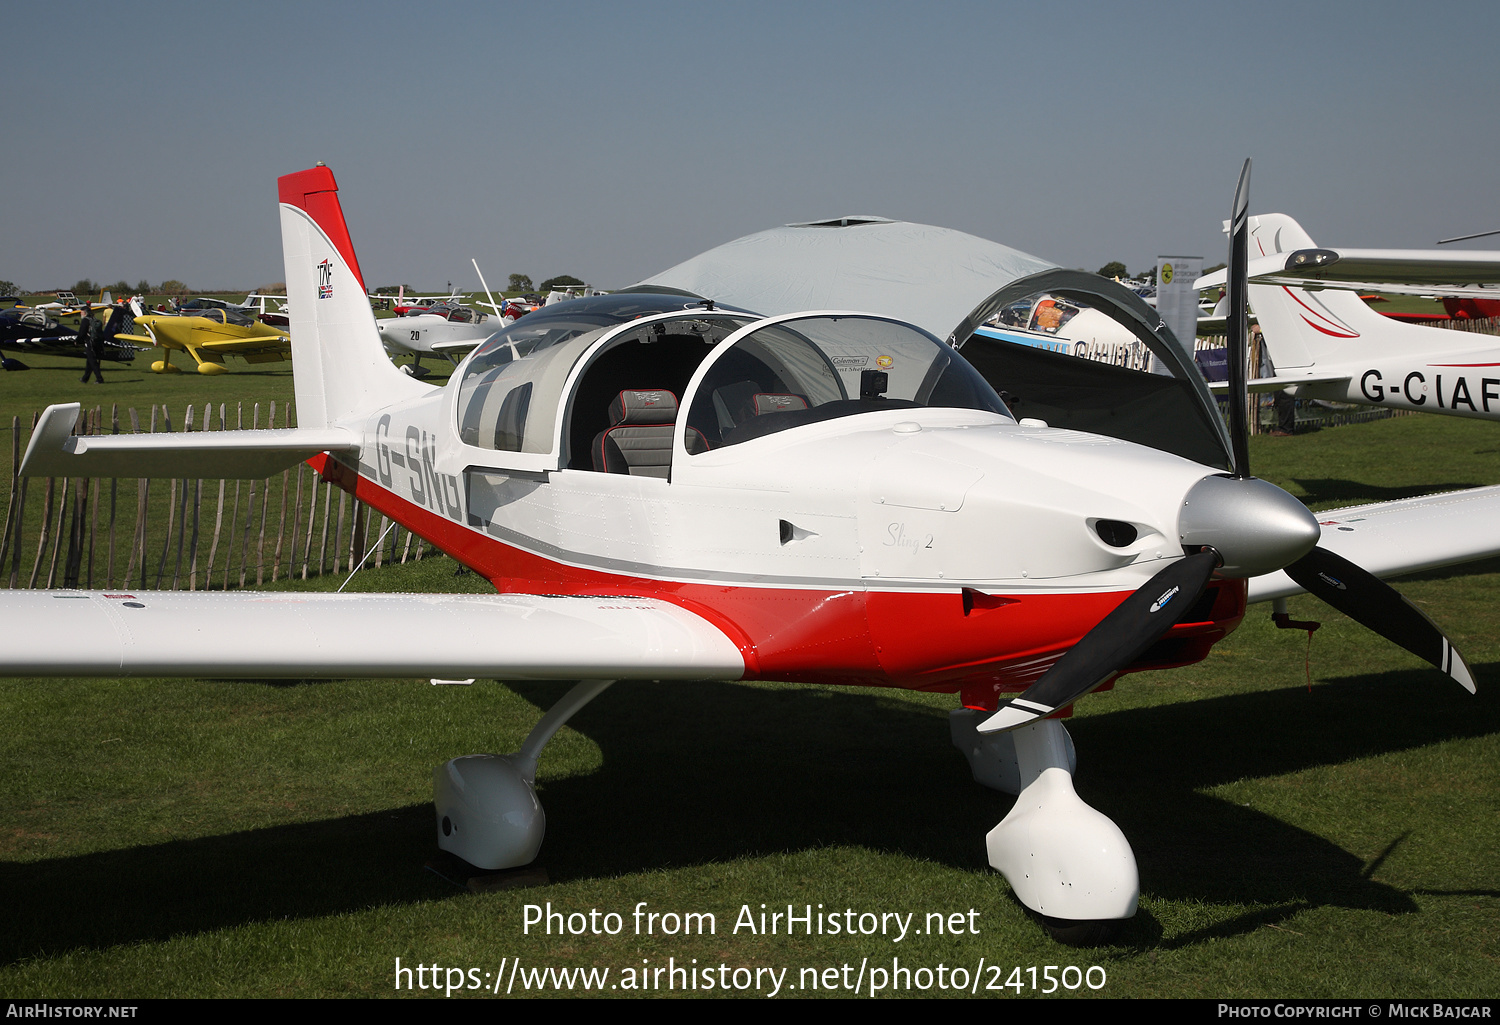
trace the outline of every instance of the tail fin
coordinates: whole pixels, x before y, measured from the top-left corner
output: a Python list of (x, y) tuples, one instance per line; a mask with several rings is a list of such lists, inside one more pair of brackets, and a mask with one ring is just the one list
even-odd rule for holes
[(278, 179), (284, 256), (299, 426), (324, 427), (351, 420), (382, 406), (427, 394), (432, 390), (394, 368), (381, 344), (361, 273), (344, 218), (333, 172), (322, 164)]
[[(1332, 288), (1312, 290), (1291, 286), (1250, 283), (1249, 303), (1257, 316), (1278, 374), (1287, 369), (1379, 358), (1386, 355), (1410, 353), (1414, 347), (1431, 346), (1433, 328), (1400, 323), (1371, 309), (1354, 290)], [(1314, 242), (1294, 219), (1281, 213), (1251, 216), (1250, 258), (1316, 247)]]

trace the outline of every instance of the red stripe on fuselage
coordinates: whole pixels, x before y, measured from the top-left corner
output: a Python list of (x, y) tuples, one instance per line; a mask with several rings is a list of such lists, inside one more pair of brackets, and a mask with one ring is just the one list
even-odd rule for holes
[[(667, 600), (704, 617), (738, 645), (745, 660), (747, 679), (774, 680), (964, 692), (966, 702), (984, 700), (993, 708), (995, 694), (1024, 690), (1131, 592), (1012, 595), (999, 607), (966, 609), (961, 588), (948, 592), (770, 587), (661, 580), (571, 566), (524, 550), (413, 504), (326, 454), (308, 461), (328, 480), (435, 544), (440, 549), (491, 580), (500, 592), (529, 594), (623, 594)], [(1213, 644), (1233, 630), (1244, 616), (1246, 588), (1242, 581), (1220, 581), (1209, 620), (1177, 626), (1127, 672), (1188, 664), (1201, 660)]]

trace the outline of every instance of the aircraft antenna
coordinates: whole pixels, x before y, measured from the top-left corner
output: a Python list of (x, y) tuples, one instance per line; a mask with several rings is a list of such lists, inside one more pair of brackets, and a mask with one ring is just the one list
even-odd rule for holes
[(501, 308), (494, 303), (493, 297), (480, 270), (476, 259), (470, 258), (472, 263), (480, 280), (488, 300), (487, 304), (496, 313), (497, 317), (503, 316)]
[(1468, 240), (1500, 234), (1500, 229), (1497, 229), (1478, 233), (1438, 240), (1438, 245), (1454, 242)]

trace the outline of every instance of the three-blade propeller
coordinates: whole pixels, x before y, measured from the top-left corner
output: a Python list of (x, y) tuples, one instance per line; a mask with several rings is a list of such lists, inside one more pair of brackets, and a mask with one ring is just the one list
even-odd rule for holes
[[(1046, 717), (1103, 685), (1141, 656), (1192, 608), (1207, 586), (1214, 569), (1223, 562), (1213, 547), (1203, 546), (1155, 575), (1091, 630), (1026, 691), (1001, 708), (977, 728), (984, 733), (1012, 730)], [(1427, 661), (1474, 693), (1474, 678), (1458, 651), (1435, 624), (1390, 586), (1349, 561), (1318, 545), (1307, 551), (1304, 541), (1284, 570), (1300, 586), (1358, 622)], [(1244, 481), (1246, 504), (1254, 500), (1248, 454), (1248, 197), (1251, 162), (1246, 159), (1237, 184), (1230, 224), (1227, 331), (1230, 430), (1234, 481)]]

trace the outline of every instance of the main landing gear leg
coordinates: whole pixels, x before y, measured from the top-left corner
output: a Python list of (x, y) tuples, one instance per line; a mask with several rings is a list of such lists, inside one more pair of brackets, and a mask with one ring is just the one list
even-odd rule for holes
[(1062, 723), (1048, 719), (1011, 732), (1020, 792), (1010, 813), (986, 835), (987, 860), (1004, 875), (1021, 903), (1039, 915), (1045, 929), (1060, 942), (1082, 946), (1105, 942), (1115, 926), (1135, 913), (1139, 894), (1137, 865), (1128, 841), (1111, 819), (1084, 803), (1074, 791), (1072, 746)]
[(580, 681), (544, 715), (516, 752), (508, 755), (471, 755), (453, 759), (434, 770), (434, 802), (437, 810), (438, 846), (480, 869), (497, 870), (527, 865), (535, 859), (545, 833), (545, 814), (535, 794), (534, 783), (537, 761), (544, 746), (571, 716), (610, 686), (613, 680)]

